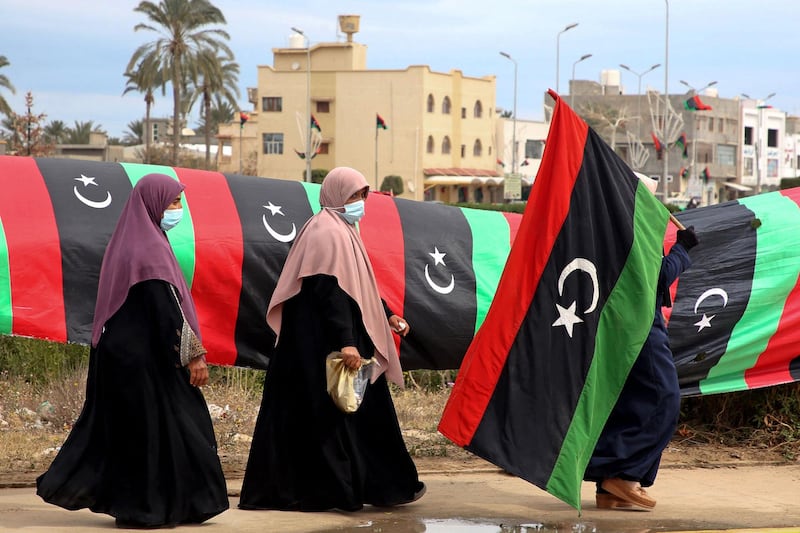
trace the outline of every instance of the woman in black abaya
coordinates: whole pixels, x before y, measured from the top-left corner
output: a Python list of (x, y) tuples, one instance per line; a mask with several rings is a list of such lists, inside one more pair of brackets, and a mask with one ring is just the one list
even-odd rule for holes
[(199, 389), (209, 378), (193, 302), (165, 233), (180, 220), (182, 184), (164, 174), (148, 174), (135, 185), (103, 257), (95, 311), (85, 403), (79, 419), (47, 472), (37, 478), (37, 493), (46, 501), (70, 510), (85, 508), (114, 516), (118, 527), (152, 528), (202, 522), (228, 509), (227, 489), (216, 450), (216, 442), (206, 403)]
[[(240, 499), (240, 508), (315, 511), (334, 509), (357, 511), (365, 505), (390, 506), (412, 502), (423, 495), (425, 487), (404, 444), (386, 378), (402, 386), (403, 378), (390, 327), (404, 336), (409, 326), (382, 306), (373, 271), (355, 224), (362, 214), (368, 186), (362, 174), (352, 169), (343, 167), (332, 170), (323, 182), (319, 200), (323, 209), (304, 226), (290, 251), (270, 303), (266, 320), (279, 335), (277, 348), (267, 371), (261, 410), (258, 417)], [(348, 414), (339, 411), (326, 392), (325, 358), (331, 351), (341, 351), (346, 365), (357, 369), (362, 359), (374, 359), (372, 380), (356, 413)]]

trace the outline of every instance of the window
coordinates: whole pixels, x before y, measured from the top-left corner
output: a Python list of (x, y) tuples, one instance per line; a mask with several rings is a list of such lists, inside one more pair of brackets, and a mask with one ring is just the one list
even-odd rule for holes
[(284, 138), (283, 133), (265, 133), (262, 135), (263, 143), (263, 153), (276, 155), (279, 154), (283, 154), (283, 146)]
[(265, 112), (282, 112), (282, 97), (262, 97), (262, 110)]
[(473, 146), (473, 156), (478, 157), (482, 156), (482, 144), (480, 140), (478, 139), (477, 138)]
[(708, 131), (713, 132), (714, 126), (714, 118), (712, 117), (708, 117)]
[(427, 140), (426, 151), (428, 153), (434, 153), (434, 140), (432, 136), (429, 136)]
[(718, 121), (718, 132), (722, 133), (724, 130), (724, 119), (720, 118)]
[(450, 154), (451, 150), (451, 145), (449, 137), (445, 136), (442, 142), (442, 154)]
[(434, 112), (435, 104), (435, 100), (432, 94), (429, 94), (427, 100), (427, 111), (428, 113), (432, 113)]
[(317, 152), (317, 154), (328, 154), (329, 152), (329, 143), (325, 142), (321, 142), (319, 146)]
[(450, 114), (451, 112), (451, 102), (449, 98), (450, 97), (445, 96), (442, 102), (442, 113), (445, 114)]
[(457, 188), (458, 198), (458, 202), (461, 203), (466, 203), (468, 200), (468, 188), (465, 186), (461, 186)]
[(467, 113), (466, 108), (462, 107), (461, 110), (461, 117), (462, 119), (466, 119), (467, 117)]
[(537, 159), (541, 159), (543, 154), (544, 142), (543, 140), (526, 140), (525, 147), (525, 158)]
[(482, 105), (480, 101), (481, 100), (479, 100), (475, 102), (475, 103), (473, 111), (474, 118), (482, 118)]
[(462, 144), (460, 152), (461, 152), (461, 157), (462, 159), (465, 158), (466, 148), (466, 146)]
[(321, 113), (329, 113), (330, 111), (330, 102), (326, 101), (317, 101), (316, 104), (316, 112)]
[(744, 175), (749, 176), (754, 176), (754, 158), (750, 157), (743, 158), (744, 170)]
[(722, 165), (735, 166), (735, 153), (736, 149), (734, 146), (726, 145), (717, 145), (717, 154), (718, 164)]
[(778, 147), (778, 130), (774, 129), (767, 129), (767, 147)]
[(744, 131), (744, 144), (747, 145), (752, 146), (753, 144), (753, 127), (749, 126), (745, 126)]

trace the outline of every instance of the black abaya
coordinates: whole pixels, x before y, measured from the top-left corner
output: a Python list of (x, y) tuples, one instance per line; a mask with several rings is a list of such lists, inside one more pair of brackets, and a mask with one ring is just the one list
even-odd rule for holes
[(325, 358), (330, 352), (349, 345), (356, 346), (363, 357), (368, 358), (373, 352), (373, 346), (364, 328), (358, 306), (339, 286), (335, 278), (327, 275), (316, 275), (304, 279), (300, 293), (284, 304), (280, 340), (267, 372), (261, 408), (256, 424), (239, 505), (242, 509), (270, 509), (316, 511), (336, 508), (349, 511), (360, 510), (364, 504), (387, 506), (410, 502), (422, 487), (414, 464), (404, 444), (386, 379), (383, 375), (368, 387), (357, 413), (345, 414), (338, 410), (326, 392)]
[(91, 350), (85, 403), (81, 415), (49, 469), (37, 479), (37, 493), (46, 501), (70, 510), (85, 508), (116, 517), (119, 521), (144, 526), (158, 526), (202, 522), (228, 509), (227, 489), (216, 449), (215, 436), (205, 401), (200, 390), (190, 384), (187, 370), (180, 366), (176, 348), (183, 319), (176, 300), (167, 282), (152, 279), (132, 286), (126, 301), (108, 322), (96, 348)]

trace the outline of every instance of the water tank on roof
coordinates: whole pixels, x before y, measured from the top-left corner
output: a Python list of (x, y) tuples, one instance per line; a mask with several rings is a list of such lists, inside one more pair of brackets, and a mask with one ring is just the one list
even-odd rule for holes
[(709, 87), (704, 91), (705, 95), (710, 97), (717, 98), (719, 97), (719, 93), (717, 88), (715, 87)]
[(619, 70), (611, 69), (601, 70), (601, 77), (600, 81), (602, 86), (612, 86), (619, 87), (621, 83), (621, 74)]
[(292, 33), (289, 37), (289, 48), (296, 49), (300, 49), (305, 48), (305, 40), (304, 36), (296, 33)]

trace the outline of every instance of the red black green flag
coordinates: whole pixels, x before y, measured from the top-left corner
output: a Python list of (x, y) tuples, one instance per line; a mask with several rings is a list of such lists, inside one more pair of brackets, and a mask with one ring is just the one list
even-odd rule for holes
[(552, 91), (556, 103), (542, 163), (489, 313), (465, 355), (456, 382), (438, 429), (455, 443), (547, 491), (578, 509), (584, 470), (608, 416), (649, 331), (655, 306), (655, 290), (661, 264), (663, 237), (670, 214), (613, 150)]
[(376, 128), (385, 130), (389, 128), (388, 127), (386, 123), (382, 117), (378, 114), (376, 112)]
[(321, 128), (317, 120), (312, 113), (310, 120), (310, 126), (311, 128), (316, 130), (321, 133)]
[(702, 102), (699, 95), (694, 95), (696, 96), (691, 97), (684, 102), (684, 109), (694, 111), (699, 111), (712, 110), (712, 107)]

